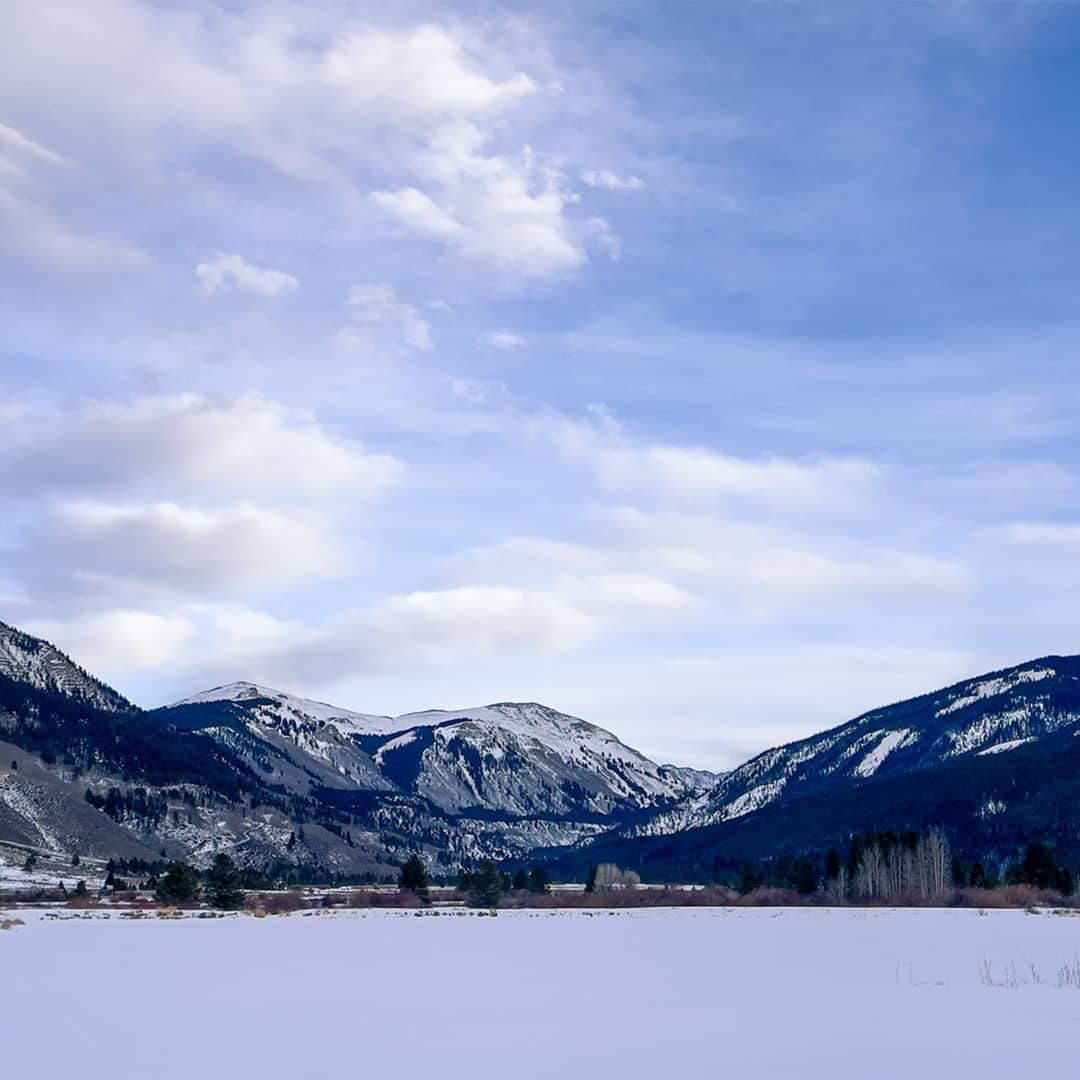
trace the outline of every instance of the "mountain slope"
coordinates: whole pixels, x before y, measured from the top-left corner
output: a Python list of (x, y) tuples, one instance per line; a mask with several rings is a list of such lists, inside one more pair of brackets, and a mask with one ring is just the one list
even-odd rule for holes
[(250, 683), (234, 683), (185, 698), (169, 714), (187, 707), (229, 702), (251, 731), (268, 740), (284, 739), (304, 753), (332, 765), (343, 779), (369, 790), (398, 790), (419, 795), (449, 814), (478, 809), (517, 817), (592, 818), (653, 808), (699, 790), (712, 779), (705, 773), (658, 765), (597, 726), (534, 703), (504, 703), (456, 711), (433, 710), (390, 717), (353, 712)]
[(1054, 844), (1062, 857), (1080, 861), (1080, 657), (1052, 656), (974, 678), (932, 693), (872, 711), (824, 733), (766, 751), (718, 780), (711, 790), (573, 849), (543, 853), (557, 873), (574, 876), (601, 861), (614, 861), (658, 880), (680, 878), (707, 880), (730, 873), (743, 859), (756, 860), (780, 855), (823, 854), (830, 847), (843, 848), (854, 833), (945, 826), (958, 849), (973, 858), (1006, 860), (1034, 837)]
[(966, 756), (1006, 753), (1057, 731), (1080, 725), (1080, 657), (1048, 657), (958, 683), (945, 689), (872, 711), (819, 735), (767, 750), (724, 776), (710, 790), (658, 814), (634, 829), (639, 834), (666, 834), (735, 819), (780, 801), (837, 789), (876, 777), (894, 776), (935, 767)]
[(0, 838), (59, 854), (55, 848), (91, 855), (182, 857), (205, 863), (219, 850), (230, 850), (245, 866), (306, 868), (305, 873), (388, 876), (404, 856), (419, 849), (432, 864), (452, 870), (477, 858), (524, 859), (532, 850), (580, 842), (697, 791), (710, 781), (708, 774), (657, 765), (604, 730), (540, 705), (507, 703), (456, 712), (424, 712), (395, 718), (354, 712), (250, 683), (234, 683), (196, 694), (170, 707), (145, 713), (93, 678), (48, 643), (4, 626), (0, 684), (0, 737), (13, 747), (11, 762), (0, 760)]
[(0, 622), (0, 675), (42, 690), (54, 692), (86, 703), (100, 709), (120, 712), (129, 711), (134, 707), (117, 692), (91, 676), (53, 645)]

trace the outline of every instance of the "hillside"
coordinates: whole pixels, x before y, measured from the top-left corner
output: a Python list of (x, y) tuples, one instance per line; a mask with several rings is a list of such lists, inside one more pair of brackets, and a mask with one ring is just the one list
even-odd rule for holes
[(394, 718), (364, 714), (241, 681), (198, 693), (168, 708), (145, 712), (131, 705), (47, 643), (6, 627), (10, 643), (0, 681), (0, 736), (17, 752), (0, 764), (0, 837), (51, 851), (59, 849), (93, 855), (156, 856), (206, 862), (217, 850), (230, 850), (244, 865), (299, 873), (386, 877), (407, 853), (418, 850), (447, 873), (476, 858), (522, 859), (535, 849), (576, 843), (699, 791), (712, 780), (709, 774), (657, 765), (604, 730), (541, 705), (506, 703), (453, 712), (431, 711)]
[(686, 874), (705, 877), (744, 858), (823, 851), (862, 831), (946, 825), (963, 850), (1010, 855), (1030, 837), (1053, 840), (1062, 852), (1080, 860), (1080, 744), (1080, 658), (1052, 656), (968, 680), (938, 691), (870, 712), (822, 734), (765, 751), (723, 777), (712, 788), (604, 838), (586, 850), (557, 856), (564, 868), (610, 859), (658, 876)]

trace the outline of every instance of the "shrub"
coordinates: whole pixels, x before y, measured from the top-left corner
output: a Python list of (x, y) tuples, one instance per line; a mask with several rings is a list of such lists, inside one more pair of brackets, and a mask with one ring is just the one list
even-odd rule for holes
[(274, 915), (290, 913), (304, 909), (308, 906), (302, 894), (296, 890), (290, 890), (285, 892), (249, 894), (244, 900), (244, 908), (254, 914)]

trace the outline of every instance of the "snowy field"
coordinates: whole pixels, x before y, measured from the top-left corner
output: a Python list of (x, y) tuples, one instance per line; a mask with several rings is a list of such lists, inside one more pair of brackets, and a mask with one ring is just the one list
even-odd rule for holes
[(907, 910), (671, 909), (612, 912), (562, 911), (424, 915), (395, 911), (338, 912), (265, 918), (134, 920), (102, 914), (18, 912), (27, 923), (0, 934), (0, 1029), (4, 1031), (3, 1074), (13, 1076), (111, 1078), (129, 1069), (165, 1080), (399, 1075), (458, 1078), (710, 1078), (738, 1073), (767, 1078), (1032, 1078), (1067, 1075), (1080, 1035), (1080, 988), (1068, 984), (1080, 953), (1080, 917), (1047, 913)]

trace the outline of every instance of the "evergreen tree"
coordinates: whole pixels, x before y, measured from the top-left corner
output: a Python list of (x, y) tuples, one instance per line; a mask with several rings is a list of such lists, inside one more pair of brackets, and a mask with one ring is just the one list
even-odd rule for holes
[(413, 854), (402, 864), (398, 879), (398, 888), (404, 891), (409, 891), (418, 895), (423, 901), (428, 902), (429, 898), (430, 881), (426, 866), (418, 854)]
[(841, 864), (839, 855), (834, 849), (830, 849), (826, 854), (825, 869), (825, 876), (827, 880), (835, 880), (840, 876)]
[(740, 864), (736, 888), (740, 894), (745, 895), (760, 887), (762, 883), (761, 876), (749, 861), (745, 860)]
[(585, 887), (585, 893), (590, 894), (594, 893), (596, 888), (596, 880), (598, 871), (598, 867), (595, 865), (590, 868), (587, 877)]
[(213, 907), (225, 910), (238, 910), (243, 904), (243, 893), (241, 875), (236, 865), (230, 856), (224, 853), (217, 854), (211, 867), (205, 874), (208, 900)]
[(75, 896), (80, 899), (87, 898), (89, 894), (85, 880), (79, 880), (76, 885), (75, 892)]
[(528, 873), (522, 868), (517, 871), (513, 879), (512, 885), (512, 889), (516, 891), (523, 891), (529, 888)]
[(486, 861), (476, 870), (464, 876), (469, 905), (473, 907), (496, 907), (500, 897), (509, 884), (506, 878), (491, 861)]
[(1052, 889), (1063, 892), (1072, 892), (1072, 875), (1066, 868), (1058, 866), (1052, 851), (1044, 842), (1033, 842), (1028, 844), (1022, 860), (1011, 865), (1008, 869), (1005, 879), (1012, 884), (1028, 884), (1040, 889)]
[(198, 900), (200, 889), (200, 880), (198, 872), (193, 868), (181, 862), (171, 863), (157, 885), (156, 896), (160, 902), (175, 904), (190, 904)]
[(817, 891), (817, 881), (813, 866), (808, 858), (802, 858), (797, 861), (794, 869), (793, 882), (798, 893), (804, 895), (808, 895)]
[(547, 892), (550, 881), (550, 877), (547, 871), (542, 867), (536, 867), (531, 870), (528, 876), (527, 883), (527, 888), (534, 893), (543, 894)]

